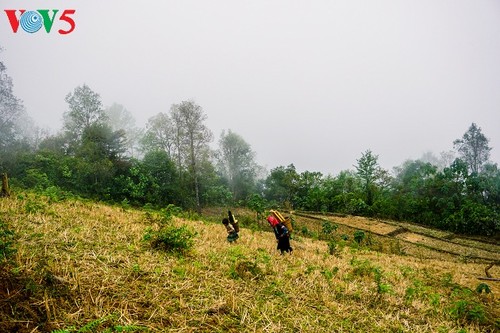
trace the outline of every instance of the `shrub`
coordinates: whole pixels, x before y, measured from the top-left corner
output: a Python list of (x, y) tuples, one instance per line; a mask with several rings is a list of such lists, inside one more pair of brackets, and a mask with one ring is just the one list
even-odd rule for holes
[(484, 307), (479, 303), (468, 300), (462, 300), (455, 301), (450, 308), (450, 313), (452, 317), (456, 319), (460, 319), (464, 320), (468, 322), (476, 322), (483, 323), (486, 321), (486, 317)]
[(485, 283), (480, 283), (476, 288), (476, 292), (480, 294), (484, 291), (487, 294), (491, 293), (491, 290), (489, 286)]
[(364, 240), (366, 236), (363, 230), (358, 230), (354, 233), (353, 237), (355, 241), (359, 244)]
[(22, 181), (24, 186), (27, 188), (35, 188), (44, 189), (52, 185), (46, 173), (38, 169), (32, 169), (34, 168), (26, 170), (26, 175)]
[(172, 217), (181, 215), (182, 211), (182, 209), (172, 204), (168, 204), (166, 208), (162, 209), (161, 211), (166, 222), (170, 221), (172, 218)]
[(390, 284), (384, 283), (382, 282), (383, 272), (380, 267), (375, 267), (373, 268), (374, 278), (377, 285), (377, 290), (378, 294), (389, 293), (392, 291), (391, 286)]
[(360, 276), (360, 277), (372, 275), (374, 271), (374, 267), (370, 261), (368, 260), (359, 260), (353, 257), (350, 262), (350, 263), (353, 267), (353, 272), (352, 272), (354, 276)]
[(467, 288), (463, 288), (457, 287), (452, 292), (451, 296), (454, 300), (448, 310), (450, 315), (455, 319), (462, 320), (466, 322), (476, 322), (482, 324), (487, 321), (487, 314), (484, 307), (475, 297), (473, 291)]
[(337, 224), (333, 224), (329, 221), (328, 220), (324, 220), (322, 224), (322, 233), (325, 235), (329, 235), (336, 231), (338, 229), (338, 225)]
[(334, 240), (330, 240), (328, 243), (329, 254), (332, 255), (336, 254), (337, 250), (337, 242)]
[[(262, 224), (253, 217), (248, 215), (239, 215), (237, 219), (238, 219), (240, 227), (244, 226), (244, 227), (254, 231), (261, 230), (269, 231), (269, 227), (266, 222), (266, 224)], [(221, 223), (220, 222), (219, 218), (214, 222), (219, 223)]]
[(190, 250), (194, 245), (194, 237), (196, 236), (196, 232), (190, 229), (185, 225), (178, 227), (169, 225), (162, 228), (158, 231), (154, 232), (149, 228), (144, 236), (144, 240), (150, 240), (153, 248), (163, 250), (167, 252), (184, 253)]
[(312, 234), (306, 226), (302, 226), (301, 231), (302, 234), (307, 237), (308, 236), (310, 236)]

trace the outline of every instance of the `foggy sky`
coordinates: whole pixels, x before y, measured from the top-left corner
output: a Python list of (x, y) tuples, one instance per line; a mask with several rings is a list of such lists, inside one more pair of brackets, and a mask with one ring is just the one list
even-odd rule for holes
[[(172, 104), (191, 99), (201, 106), (208, 117), (206, 124), (214, 133), (214, 148), (223, 129), (230, 129), (244, 138), (256, 153), (256, 161), (269, 169), (294, 163), (298, 171), (316, 171), (336, 175), (340, 170), (350, 169), (367, 149), (378, 155), (380, 165), (389, 170), (409, 159), (417, 159), (430, 150), (435, 154), (453, 149), (453, 141), (462, 137), (473, 121), (490, 140), (491, 160), (500, 163), (500, 0), (353, 1), (315, 0), (197, 0), (155, 1), (105, 0), (69, 1), (7, 0), (1, 2), (0, 44), (5, 50), (0, 54), (14, 83), (14, 92), (24, 103), (28, 112), (39, 126), (60, 130), (63, 112), (68, 109), (63, 97), (84, 83), (101, 95), (104, 106), (120, 103), (135, 116), (138, 126), (143, 127), (148, 119), (160, 112), (168, 112)], [(58, 21), (49, 35), (43, 29), (33, 35), (23, 31), (13, 34), (3, 9), (76, 9), (74, 33), (64, 36), (57, 33)]]

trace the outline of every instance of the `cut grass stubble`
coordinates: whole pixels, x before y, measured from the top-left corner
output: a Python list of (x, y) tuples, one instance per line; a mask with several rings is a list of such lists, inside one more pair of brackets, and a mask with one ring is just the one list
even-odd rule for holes
[(354, 332), (368, 331), (433, 332), (440, 331), (457, 332), (464, 327), (469, 332), (488, 332), (495, 329), (491, 319), (498, 307), (497, 290), (492, 285), (493, 297), (466, 299), (484, 308), (486, 322), (468, 318), (457, 305), (458, 301), (452, 285), (440, 282), (445, 273), (461, 288), (475, 289), (477, 282), (473, 277), (480, 274), (483, 266), (470, 263), (420, 259), (408, 256), (385, 255), (375, 252), (345, 247), (330, 256), (327, 243), (299, 237), (293, 240), (294, 251), (292, 255), (279, 256), (273, 233), (243, 229), (236, 244), (227, 243), (223, 225), (173, 218), (170, 223), (177, 227), (187, 226), (197, 232), (191, 251), (176, 255), (155, 249), (143, 239), (147, 228), (159, 228), (158, 222), (137, 210), (116, 208), (95, 203), (71, 202), (47, 203), (37, 212), (25, 212), (21, 200), (10, 198), (0, 201), (1, 217), (14, 231), (17, 238), (15, 259), (17, 274), (33, 277), (33, 297), (39, 297), (52, 328), (82, 327), (92, 321), (112, 317), (115, 325), (135, 326), (153, 331), (198, 332), (312, 332), (321, 331)]

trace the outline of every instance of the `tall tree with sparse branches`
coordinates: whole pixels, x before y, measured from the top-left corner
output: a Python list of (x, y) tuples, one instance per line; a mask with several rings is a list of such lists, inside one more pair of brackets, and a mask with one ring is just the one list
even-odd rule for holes
[(481, 128), (474, 123), (473, 122), (467, 131), (463, 136), (462, 139), (458, 139), (453, 142), (455, 148), (458, 152), (463, 160), (466, 162), (471, 173), (478, 174), (484, 164), (488, 161), (491, 149), (488, 144), (489, 140), (481, 131)]
[(203, 162), (208, 158), (209, 144), (213, 137), (212, 132), (204, 123), (207, 117), (202, 108), (192, 101), (182, 101), (181, 103), (172, 105), (171, 110), (171, 114), (174, 121), (175, 132), (179, 134), (177, 138), (177, 143), (179, 147), (179, 158), (183, 158), (187, 165), (187, 169), (192, 178), (195, 195), (195, 203), (198, 212), (201, 212), (200, 197), (200, 180), (199, 176)]

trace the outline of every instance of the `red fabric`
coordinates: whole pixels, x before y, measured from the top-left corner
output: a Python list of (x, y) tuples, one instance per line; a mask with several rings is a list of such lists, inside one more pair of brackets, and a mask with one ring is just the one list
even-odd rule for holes
[(267, 220), (270, 224), (273, 228), (274, 227), (279, 224), (279, 221), (273, 216), (269, 216), (267, 219)]

